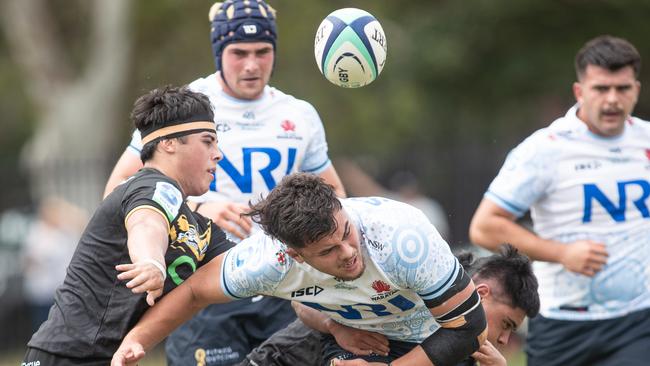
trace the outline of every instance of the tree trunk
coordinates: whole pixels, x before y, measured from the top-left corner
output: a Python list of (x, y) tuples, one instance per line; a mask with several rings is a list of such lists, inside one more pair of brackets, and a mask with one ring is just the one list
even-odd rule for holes
[(23, 148), (22, 158), (29, 172), (32, 196), (37, 202), (49, 196), (58, 196), (91, 211), (100, 201), (107, 174), (108, 153), (115, 142), (115, 125), (126, 117), (119, 114), (119, 103), (124, 92), (130, 56), (130, 41), (128, 27), (130, 4), (127, 0), (92, 0), (90, 7), (90, 33), (88, 37), (88, 50), (83, 70), (75, 70), (66, 55), (65, 41), (58, 38), (54, 19), (47, 0), (3, 0), (2, 23), (7, 36), (11, 54), (24, 71), (28, 92), (37, 110), (38, 124), (35, 133)]

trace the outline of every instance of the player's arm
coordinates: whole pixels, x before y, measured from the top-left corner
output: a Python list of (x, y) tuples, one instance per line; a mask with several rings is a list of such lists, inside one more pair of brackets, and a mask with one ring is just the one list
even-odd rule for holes
[(589, 276), (593, 276), (597, 272), (607, 263), (607, 252), (605, 247), (602, 243), (598, 243), (588, 240), (582, 240), (569, 244), (564, 244), (551, 240), (543, 239), (515, 222), (515, 215), (501, 207), (487, 198), (483, 198), (471, 221), (469, 234), (471, 242), (493, 251), (497, 251), (500, 244), (507, 243), (511, 244), (534, 260), (560, 263), (569, 270)]
[(168, 222), (165, 216), (155, 208), (148, 206), (141, 206), (132, 210), (126, 219), (125, 225), (128, 237), (127, 242), (131, 264), (122, 264), (115, 266), (120, 273), (117, 278), (121, 280), (129, 280), (126, 286), (136, 293), (142, 293), (147, 292), (147, 301), (150, 305), (154, 305), (154, 300), (162, 294), (166, 272), (165, 261), (164, 257), (168, 246)]
[(104, 198), (113, 191), (115, 187), (142, 168), (143, 164), (139, 156), (132, 151), (128, 149), (123, 152), (123, 153), (116, 164), (106, 184), (104, 194)]
[(387, 355), (389, 351), (389, 343), (386, 337), (381, 334), (358, 329), (346, 326), (337, 322), (324, 313), (292, 300), (292, 306), (300, 319), (305, 325), (322, 333), (331, 334), (342, 348), (357, 355), (368, 355), (372, 353)]
[(451, 284), (442, 294), (430, 299), (423, 298), (432, 315), (441, 326), (438, 330), (425, 339), (421, 344), (402, 358), (392, 364), (396, 366), (415, 364), (432, 364), (436, 366), (451, 366), (457, 364), (479, 349), (487, 337), (487, 323), (481, 302), (472, 280), (465, 272), (460, 265), (458, 269), (450, 278)]
[(346, 192), (336, 170), (331, 163), (327, 168), (318, 174), (326, 183), (332, 185), (337, 196), (342, 198), (346, 198)]
[(144, 356), (146, 351), (151, 349), (180, 325), (191, 318), (194, 314), (211, 303), (222, 303), (231, 301), (231, 298), (225, 295), (222, 289), (220, 279), (222, 265), (227, 252), (220, 255), (200, 268), (179, 286), (168, 294), (157, 304), (148, 310), (136, 325), (131, 329), (114, 355), (111, 365), (120, 365), (133, 364)]

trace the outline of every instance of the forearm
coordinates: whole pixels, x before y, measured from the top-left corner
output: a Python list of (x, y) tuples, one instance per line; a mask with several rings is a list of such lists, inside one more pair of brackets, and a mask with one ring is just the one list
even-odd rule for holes
[(331, 319), (328, 315), (295, 301), (292, 301), (292, 306), (298, 317), (302, 322), (310, 328), (325, 333), (331, 334), (331, 327), (336, 326), (335, 321)]
[(152, 349), (155, 345), (159, 343), (175, 329), (189, 319), (204, 306), (198, 303), (192, 293), (191, 287), (183, 285), (172, 291), (172, 294), (180, 295), (174, 297), (168, 296), (164, 297), (156, 306), (151, 307), (125, 337), (122, 343), (133, 342), (141, 344), (146, 351)]
[(501, 244), (507, 243), (511, 244), (534, 260), (538, 260), (552, 262), (559, 262), (565, 246), (555, 241), (543, 239), (515, 222), (505, 217), (497, 216), (493, 216), (478, 225), (472, 225), (470, 235), (472, 242), (492, 251), (496, 251)]
[(161, 232), (160, 227), (156, 227), (148, 225), (140, 225), (129, 232), (128, 243), (129, 255), (132, 262), (136, 263), (143, 260), (154, 259), (164, 266), (165, 262), (164, 257), (168, 244), (167, 232)]

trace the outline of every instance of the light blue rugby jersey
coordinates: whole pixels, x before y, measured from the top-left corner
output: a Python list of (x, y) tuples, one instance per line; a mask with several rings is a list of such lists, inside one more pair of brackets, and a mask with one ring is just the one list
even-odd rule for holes
[(536, 261), (533, 265), (538, 278), (542, 315), (550, 318), (570, 320), (592, 320), (612, 318), (650, 307), (650, 123), (636, 118), (628, 118), (623, 135), (613, 138), (604, 138), (594, 134), (576, 117), (577, 107), (572, 107), (565, 116), (536, 132), (511, 151), (499, 173), (489, 187), (485, 197), (518, 217), (530, 209), (535, 231), (540, 237), (567, 243), (587, 239), (606, 244), (609, 255), (607, 265), (593, 279), (564, 269), (561, 264)]
[(222, 270), (222, 285), (226, 294), (236, 299), (262, 294), (298, 301), (326, 313), (340, 323), (353, 327), (381, 333), (392, 339), (419, 343), (440, 327), (422, 300), (434, 299), (449, 289), (462, 268), (451, 252), (448, 245), (420, 211), (411, 206), (383, 198), (373, 197), (344, 199), (342, 203), (351, 221), (360, 232), (363, 258), (366, 268), (362, 276), (354, 281), (343, 281), (318, 271), (306, 264), (296, 262), (285, 253), (285, 247), (280, 243), (261, 234), (257, 234), (243, 241), (227, 253)]

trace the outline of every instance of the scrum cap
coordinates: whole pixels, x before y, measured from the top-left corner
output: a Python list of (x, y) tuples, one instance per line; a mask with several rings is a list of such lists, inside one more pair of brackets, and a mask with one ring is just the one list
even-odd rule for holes
[(224, 3), (218, 2), (213, 5), (209, 13), (209, 18), (211, 22), (211, 39), (213, 52), (217, 71), (221, 70), (222, 53), (224, 49), (228, 44), (238, 42), (270, 42), (275, 50), (277, 37), (275, 19), (275, 10), (262, 0), (226, 0)]

